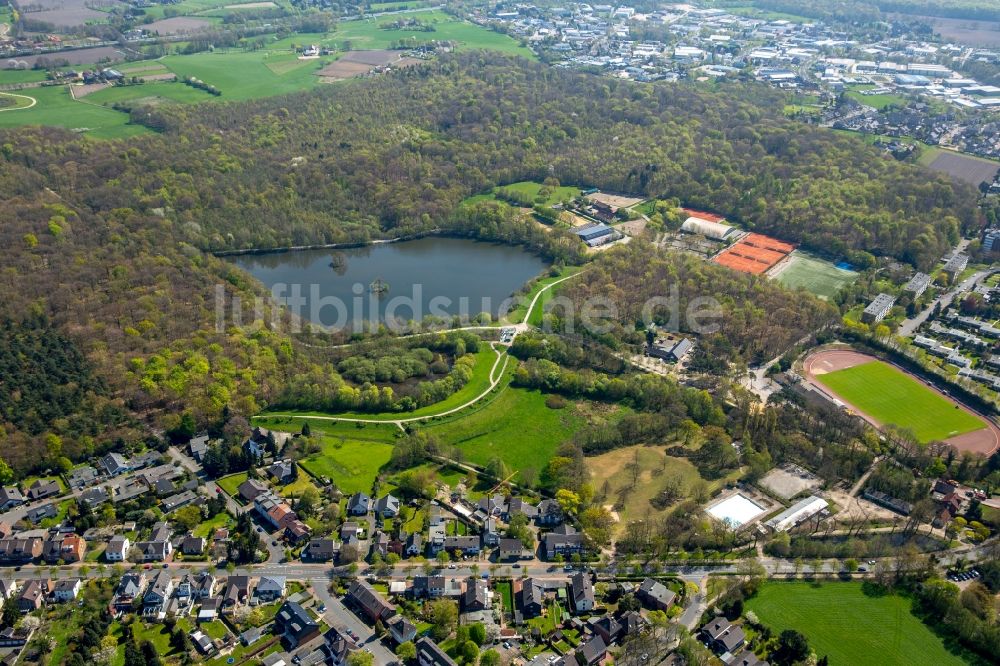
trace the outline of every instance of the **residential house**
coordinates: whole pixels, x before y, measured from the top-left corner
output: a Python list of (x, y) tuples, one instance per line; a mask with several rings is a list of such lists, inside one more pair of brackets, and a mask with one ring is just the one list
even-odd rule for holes
[(197, 618), (197, 623), (214, 621), (218, 617), (221, 600), (217, 597), (210, 597), (204, 599), (198, 611)]
[(267, 468), (267, 473), (280, 485), (284, 485), (292, 483), (295, 479), (297, 471), (295, 462), (287, 458), (282, 460), (276, 461)]
[(518, 601), (524, 618), (529, 618), (536, 617), (541, 614), (544, 606), (544, 591), (542, 585), (533, 579), (529, 578), (523, 581)]
[(47, 585), (43, 581), (37, 580), (29, 580), (22, 588), (16, 599), (16, 605), (19, 611), (23, 613), (28, 613), (37, 610), (42, 607), (45, 598)]
[(210, 655), (214, 650), (214, 644), (211, 638), (199, 629), (197, 629), (189, 633), (189, 637), (191, 641), (202, 655)]
[(87, 489), (79, 496), (79, 500), (87, 505), (92, 509), (102, 504), (111, 500), (111, 496), (105, 487), (93, 487)]
[(215, 576), (206, 571), (202, 571), (195, 579), (195, 585), (193, 589), (193, 597), (201, 599), (208, 599), (214, 596), (215, 592), (216, 580)]
[(481, 550), (481, 543), (479, 536), (454, 536), (450, 537), (445, 537), (441, 548), (451, 554), (457, 552), (464, 556), (477, 555)]
[(755, 654), (748, 650), (744, 650), (728, 662), (727, 666), (769, 666), (768, 662), (762, 660)]
[(623, 632), (623, 627), (621, 622), (616, 618), (610, 615), (590, 617), (586, 625), (593, 635), (601, 636), (606, 644), (611, 644), (617, 641)]
[(57, 481), (46, 479), (39, 479), (29, 486), (27, 494), (28, 499), (33, 501), (57, 495), (62, 491)]
[(384, 622), (391, 616), (396, 614), (395, 606), (388, 602), (375, 590), (363, 580), (355, 580), (349, 589), (347, 599), (355, 606), (373, 623), (380, 620)]
[(607, 646), (600, 635), (594, 636), (580, 647), (577, 652), (577, 661), (580, 666), (591, 666), (604, 660), (607, 654)]
[(662, 583), (651, 578), (645, 578), (638, 589), (636, 595), (639, 600), (648, 608), (652, 610), (660, 610), (664, 611), (668, 610), (675, 600), (676, 594)]
[(301, 605), (295, 602), (286, 601), (281, 607), (275, 617), (274, 624), (274, 631), (281, 636), (283, 644), (289, 649), (293, 650), (320, 635), (320, 626), (306, 611)]
[(490, 608), (490, 593), (487, 581), (479, 578), (471, 577), (466, 581), (466, 586), (461, 598), (461, 610), (466, 613), (483, 611)]
[(67, 474), (66, 478), (70, 488), (75, 490), (84, 488), (96, 482), (98, 477), (98, 472), (94, 467), (88, 466), (83, 466), (74, 469)]
[(497, 519), (491, 516), (486, 519), (483, 524), (482, 540), (484, 545), (490, 547), (494, 547), (498, 545), (500, 538), (499, 531), (497, 525)]
[(7, 648), (20, 648), (26, 644), (32, 632), (23, 628), (8, 627), (0, 630), (0, 647)]
[(99, 464), (107, 475), (113, 477), (127, 472), (132, 470), (130, 463), (125, 457), (117, 453), (108, 453), (100, 459)]
[(245, 604), (248, 600), (250, 593), (250, 580), (249, 576), (243, 575), (230, 575), (227, 580), (226, 588), (221, 602), (223, 611), (231, 612), (238, 604)]
[(207, 544), (205, 537), (198, 537), (188, 534), (190, 535), (185, 536), (181, 542), (180, 549), (184, 555), (195, 556), (203, 555)]
[(415, 625), (402, 615), (397, 614), (388, 620), (385, 625), (394, 641), (399, 644), (414, 640), (416, 637), (416, 629)]
[(424, 547), (423, 536), (419, 533), (415, 533), (408, 535), (404, 545), (404, 554), (409, 557), (418, 556), (423, 552)]
[(349, 654), (358, 648), (351, 639), (343, 635), (335, 628), (331, 628), (324, 635), (324, 643), (320, 649), (325, 655), (328, 666), (346, 666)]
[(257, 627), (252, 627), (242, 632), (239, 636), (239, 640), (242, 645), (248, 647), (257, 643), (263, 636), (263, 632), (261, 628)]
[(292, 544), (297, 544), (302, 542), (310, 536), (311, 532), (311, 528), (302, 521), (297, 518), (286, 522), (285, 531), (285, 536)]
[(570, 590), (570, 598), (573, 609), (577, 614), (586, 613), (592, 611), (595, 605), (594, 589), (590, 577), (583, 572), (578, 572), (571, 577), (569, 586)]
[(152, 533), (149, 540), (137, 542), (136, 547), (141, 555), (142, 561), (146, 562), (159, 561), (164, 561), (170, 558), (173, 552), (173, 546), (170, 539), (170, 529), (169, 524), (162, 522), (158, 522), (153, 525)]
[(196, 583), (192, 574), (188, 573), (183, 576), (175, 587), (174, 593), (174, 597), (178, 600), (180, 605), (186, 608), (193, 602)]
[(342, 524), (340, 530), (340, 537), (342, 541), (346, 542), (350, 540), (358, 540), (359, 538), (360, 527), (358, 523), (351, 521), (349, 521)]
[(401, 504), (399, 499), (390, 494), (387, 494), (375, 502), (374, 510), (377, 515), (384, 519), (390, 519), (396, 517), (399, 513)]
[(62, 603), (71, 601), (76, 599), (82, 587), (82, 580), (77, 578), (58, 580), (54, 586), (52, 594), (54, 601)]
[(558, 555), (568, 557), (578, 553), (582, 553), (584, 549), (583, 535), (579, 533), (570, 524), (562, 524), (551, 532), (544, 534), (542, 538), (544, 551), (547, 559), (552, 559)]
[(449, 657), (447, 653), (428, 637), (424, 636), (417, 640), (415, 644), (417, 651), (417, 661), (420, 666), (457, 666), (457, 663)]
[(534, 505), (520, 498), (511, 498), (507, 505), (507, 513), (501, 517), (509, 522), (511, 518), (517, 515), (523, 515), (533, 522), (537, 518), (538, 510)]
[(368, 514), (371, 508), (371, 499), (367, 494), (359, 492), (351, 496), (348, 502), (347, 509), (348, 515), (355, 516), (364, 516)]
[(32, 537), (15, 537), (0, 539), (0, 563), (9, 564), (23, 564), (41, 557), (43, 546), (43, 538), (35, 536)]
[(561, 524), (564, 520), (564, 514), (558, 502), (553, 499), (546, 499), (540, 502), (537, 509), (536, 521), (538, 525), (545, 526), (552, 526)]
[(499, 517), (506, 514), (508, 505), (507, 498), (501, 494), (495, 494), (488, 497), (484, 497), (479, 500), (477, 504), (477, 510), (486, 516)]
[(248, 479), (238, 486), (238, 495), (244, 502), (249, 503), (253, 502), (262, 494), (269, 492), (268, 485), (257, 479)]
[(382, 558), (386, 557), (389, 551), (389, 546), (390, 538), (388, 534), (378, 529), (373, 536), (371, 542), (371, 556), (373, 557), (377, 556)]
[(7, 486), (0, 488), (0, 511), (5, 511), (24, 503), (24, 497), (18, 487), (14, 486)]
[(714, 651), (719, 654), (729, 653), (734, 654), (745, 644), (745, 635), (741, 627), (734, 625), (723, 616), (718, 616), (702, 627), (700, 632), (706, 644)]
[(189, 452), (192, 458), (199, 463), (203, 462), (203, 459), (209, 448), (209, 439), (208, 435), (202, 435), (191, 439), (188, 445)]
[(304, 561), (319, 562), (328, 562), (335, 559), (339, 551), (339, 545), (336, 540), (328, 538), (312, 539), (304, 548), (301, 556)]
[(499, 539), (498, 561), (514, 561), (522, 559), (530, 559), (532, 555), (530, 551), (524, 548), (520, 539), (506, 538)]
[(58, 508), (55, 503), (50, 503), (28, 510), (25, 515), (25, 519), (32, 524), (37, 524), (48, 518), (55, 518), (58, 514)]
[(162, 501), (162, 509), (166, 514), (184, 506), (202, 501), (201, 496), (191, 490), (186, 490), (182, 492), (166, 498)]
[(113, 604), (116, 611), (127, 612), (132, 610), (135, 600), (140, 598), (146, 585), (146, 578), (144, 573), (139, 572), (137, 573), (127, 573), (123, 575), (115, 591)]
[(19, 587), (19, 582), (15, 579), (0, 579), (0, 605), (13, 597), (16, 593)]
[(122, 562), (126, 560), (131, 547), (131, 543), (128, 537), (124, 535), (113, 535), (109, 541), (104, 553), (104, 559), (109, 562)]
[(173, 582), (169, 570), (161, 569), (155, 576), (143, 596), (143, 615), (154, 615), (162, 612), (173, 591)]
[(279, 599), (285, 596), (286, 592), (286, 584), (285, 577), (281, 576), (262, 576), (259, 580), (256, 590), (256, 594), (259, 600), (269, 602)]
[(411, 589), (411, 593), (414, 598), (437, 598), (443, 595), (445, 591), (445, 580), (444, 576), (438, 575), (418, 575), (413, 578), (413, 583)]
[(176, 488), (172, 480), (166, 477), (161, 477), (163, 478), (156, 479), (152, 485), (152, 489), (158, 497), (163, 497), (174, 493)]
[(83, 562), (87, 547), (85, 539), (79, 535), (74, 533), (70, 533), (65, 535), (62, 539), (61, 546), (60, 559), (67, 563)]

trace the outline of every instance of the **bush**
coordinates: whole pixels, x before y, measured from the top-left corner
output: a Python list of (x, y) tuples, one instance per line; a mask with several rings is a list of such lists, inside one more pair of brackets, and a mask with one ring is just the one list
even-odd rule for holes
[(545, 401), (546, 406), (551, 409), (561, 409), (565, 408), (568, 404), (567, 400), (561, 396), (552, 394), (548, 396)]

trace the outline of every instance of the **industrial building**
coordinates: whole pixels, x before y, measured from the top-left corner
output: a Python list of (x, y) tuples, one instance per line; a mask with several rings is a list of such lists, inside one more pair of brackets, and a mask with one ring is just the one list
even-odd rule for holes
[(578, 228), (573, 231), (581, 240), (591, 247), (596, 247), (604, 244), (616, 239), (618, 235), (612, 227), (602, 223), (597, 223), (592, 225)]

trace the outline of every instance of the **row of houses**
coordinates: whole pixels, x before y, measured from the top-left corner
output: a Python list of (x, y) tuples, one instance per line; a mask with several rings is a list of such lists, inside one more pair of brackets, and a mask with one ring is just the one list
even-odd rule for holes
[(199, 622), (215, 620), (220, 613), (227, 614), (242, 606), (273, 602), (284, 597), (287, 591), (285, 576), (262, 576), (255, 581), (246, 575), (231, 575), (221, 584), (211, 572), (187, 573), (177, 579), (168, 569), (161, 569), (149, 578), (144, 571), (126, 573), (118, 584), (111, 605), (112, 613), (138, 612), (147, 617), (161, 618), (167, 615), (184, 615), (191, 612), (196, 601), (201, 603), (197, 616)]
[(83, 584), (80, 578), (56, 580), (45, 578), (27, 580), (23, 582), (15, 580), (0, 580), (0, 604), (12, 600), (19, 612), (28, 613), (39, 609), (48, 603), (64, 603), (75, 600), (81, 591)]

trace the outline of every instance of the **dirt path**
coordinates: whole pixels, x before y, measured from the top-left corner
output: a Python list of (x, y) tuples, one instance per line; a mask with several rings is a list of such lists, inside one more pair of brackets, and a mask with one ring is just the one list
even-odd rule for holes
[(1, 95), (30, 100), (27, 106), (16, 107), (0, 109), (0, 112), (24, 110), (30, 109), (36, 105), (37, 101), (35, 98), (25, 95), (6, 92), (0, 92)]

